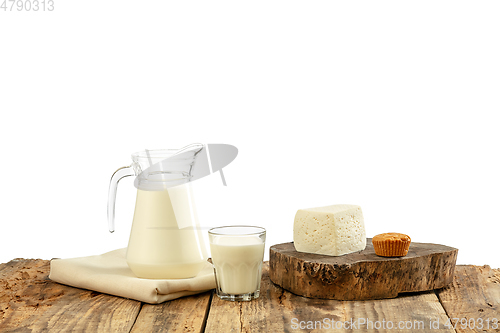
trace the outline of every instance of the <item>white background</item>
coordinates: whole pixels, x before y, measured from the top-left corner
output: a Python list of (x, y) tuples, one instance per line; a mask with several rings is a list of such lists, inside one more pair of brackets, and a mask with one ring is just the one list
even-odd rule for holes
[(345, 203), (362, 205), (368, 237), (391, 231), (408, 233), (413, 241), (445, 244), (459, 249), (458, 263), (500, 267), (498, 248), (500, 185), (499, 133), (500, 89), (500, 3), (496, 1), (283, 1), (100, 1), (55, 0), (54, 12), (0, 12), (0, 72), (1, 150), (0, 263), (17, 257), (46, 259), (92, 255), (127, 246), (135, 199), (133, 179), (124, 179), (118, 188), (116, 233), (107, 232), (106, 207), (110, 175), (119, 167), (130, 164), (130, 154), (144, 149), (177, 148), (195, 142), (232, 144), (239, 148), (238, 158), (224, 170), (228, 186), (224, 188), (217, 174), (199, 181), (197, 197), (203, 228), (231, 224), (252, 224), (267, 228), (267, 246), (293, 240), (293, 217), (299, 208)]

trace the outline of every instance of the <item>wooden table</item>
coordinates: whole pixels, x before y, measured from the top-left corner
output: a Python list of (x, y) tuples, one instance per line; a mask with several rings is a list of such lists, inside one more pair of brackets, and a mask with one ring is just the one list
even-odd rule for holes
[[(457, 266), (452, 284), (442, 289), (428, 292), (403, 294), (393, 299), (362, 301), (341, 301), (304, 298), (288, 292), (273, 284), (269, 278), (267, 261), (264, 265), (260, 299), (249, 302), (234, 302), (222, 301), (211, 292), (154, 305), (63, 285), (48, 280), (49, 261), (16, 259), (0, 265), (0, 332), (30, 332), (53, 331), (90, 332), (290, 332), (436, 332), (500, 332), (500, 299), (500, 270), (484, 266)], [(455, 318), (468, 322), (464, 329), (459, 321), (455, 328), (444, 327), (446, 323), (456, 324)], [(476, 328), (481, 322), (483, 329)], [(471, 330), (472, 323), (477, 326)]]

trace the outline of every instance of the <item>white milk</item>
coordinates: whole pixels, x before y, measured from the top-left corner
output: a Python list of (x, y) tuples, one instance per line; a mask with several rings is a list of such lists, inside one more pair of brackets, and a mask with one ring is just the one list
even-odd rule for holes
[(193, 207), (192, 197), (188, 185), (184, 185), (161, 191), (146, 191), (138, 189), (134, 216), (130, 238), (127, 251), (127, 263), (136, 276), (143, 278), (189, 278), (197, 275), (206, 262), (207, 255), (199, 228), (196, 213)]
[(216, 237), (210, 245), (213, 264), (215, 268), (218, 283), (222, 292), (229, 294), (245, 294), (253, 292), (260, 288), (262, 263), (264, 254), (264, 242), (258, 237), (250, 237), (246, 236), (242, 237), (233, 236), (229, 237)]

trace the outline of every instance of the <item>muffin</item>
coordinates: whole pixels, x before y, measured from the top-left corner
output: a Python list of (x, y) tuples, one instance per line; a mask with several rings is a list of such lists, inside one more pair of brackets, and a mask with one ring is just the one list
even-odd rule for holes
[(378, 256), (389, 257), (399, 257), (406, 256), (411, 242), (411, 238), (407, 235), (399, 233), (385, 233), (374, 236), (372, 240), (375, 252)]

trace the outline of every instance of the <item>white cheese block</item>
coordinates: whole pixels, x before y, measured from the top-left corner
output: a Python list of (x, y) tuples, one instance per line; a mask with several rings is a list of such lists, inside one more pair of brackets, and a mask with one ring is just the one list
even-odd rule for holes
[(364, 250), (366, 246), (366, 235), (361, 207), (356, 205), (331, 205), (331, 206), (303, 209), (297, 211), (294, 222), (294, 244), (297, 252), (302, 252), (338, 256), (359, 251)]

